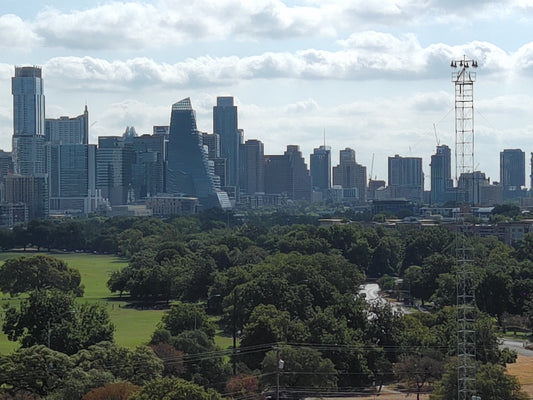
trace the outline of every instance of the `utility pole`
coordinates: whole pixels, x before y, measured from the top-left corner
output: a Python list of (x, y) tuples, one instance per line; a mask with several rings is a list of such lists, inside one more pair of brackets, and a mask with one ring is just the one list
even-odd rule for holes
[(232, 334), (233, 338), (233, 355), (232, 360), (233, 370), (233, 374), (235, 377), (236, 373), (236, 347), (237, 325), (237, 287), (234, 288), (233, 297), (233, 313), (232, 318), (233, 330)]
[(279, 384), (280, 366), (280, 361), (281, 363), (279, 351), (280, 352), (279, 346), (275, 348), (276, 354), (276, 400), (279, 400)]

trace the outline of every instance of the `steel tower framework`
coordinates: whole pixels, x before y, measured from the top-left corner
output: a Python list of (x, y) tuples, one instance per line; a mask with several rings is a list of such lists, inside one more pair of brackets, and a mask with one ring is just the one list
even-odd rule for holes
[(469, 243), (468, 237), (472, 232), (472, 227), (467, 220), (466, 216), (470, 213), (470, 205), (474, 199), (474, 187), (469, 188), (470, 184), (474, 185), (474, 98), (473, 85), (476, 79), (476, 74), (470, 68), (477, 68), (477, 61), (465, 57), (451, 62), (451, 67), (457, 70), (452, 73), (452, 81), (455, 87), (455, 153), (457, 188), (457, 202), (460, 210), (456, 218), (457, 233), (456, 237), (457, 295), (457, 320), (458, 400), (471, 400), (476, 399), (476, 334), (475, 330), (476, 314), (474, 275), (473, 266), (473, 249)]

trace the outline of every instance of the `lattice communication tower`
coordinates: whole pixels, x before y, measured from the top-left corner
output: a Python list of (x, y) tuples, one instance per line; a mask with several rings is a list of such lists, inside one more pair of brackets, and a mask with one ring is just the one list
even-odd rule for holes
[(473, 260), (473, 249), (469, 242), (469, 237), (472, 233), (473, 226), (469, 223), (467, 217), (470, 212), (470, 206), (474, 201), (475, 197), (474, 144), (474, 98), (473, 85), (476, 79), (476, 73), (471, 70), (478, 67), (477, 61), (469, 59), (465, 55), (462, 59), (452, 60), (451, 67), (455, 69), (452, 75), (452, 81), (455, 87), (455, 157), (457, 188), (457, 204), (460, 209), (456, 217), (456, 229), (457, 303), (458, 400), (472, 400), (477, 399), (476, 392), (476, 334), (475, 329), (476, 313)]

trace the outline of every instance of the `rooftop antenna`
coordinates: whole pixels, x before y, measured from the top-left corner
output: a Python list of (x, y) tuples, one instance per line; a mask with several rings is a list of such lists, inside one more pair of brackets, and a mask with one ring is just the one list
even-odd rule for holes
[(323, 138), (324, 148), (326, 145), (326, 130), (324, 127), (323, 134)]

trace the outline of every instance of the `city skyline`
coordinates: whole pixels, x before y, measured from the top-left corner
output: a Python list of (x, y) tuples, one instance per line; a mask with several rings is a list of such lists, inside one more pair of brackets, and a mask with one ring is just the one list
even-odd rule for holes
[(308, 165), (312, 150), (322, 144), (325, 129), (326, 143), (332, 150), (332, 165), (337, 165), (339, 151), (347, 147), (354, 149), (359, 163), (379, 179), (386, 179), (388, 156), (422, 157), (426, 186), (428, 190), (430, 158), (439, 143), (453, 148), (453, 90), (449, 61), (464, 54), (479, 61), (478, 78), (475, 86), (476, 166), (494, 181), (499, 181), (498, 154), (505, 149), (521, 148), (528, 156), (533, 149), (532, 131), (533, 119), (528, 109), (533, 99), (527, 88), (531, 87), (531, 24), (533, 1), (517, 1), (468, 3), (394, 0), (379, 3), (330, 1), (261, 1), (250, 3), (227, 0), (214, 5), (201, 0), (185, 5), (170, 1), (134, 2), (50, 1), (46, 7), (36, 0), (22, 3), (5, 0), (0, 18), (4, 62), (0, 64), (0, 148), (10, 151), (13, 128), (10, 84), (15, 66), (41, 65), (45, 82), (47, 119), (79, 115), (87, 104), (90, 114), (90, 143), (97, 143), (97, 136), (121, 135), (127, 126), (134, 126), (139, 134), (151, 132), (152, 125), (168, 125), (171, 105), (188, 96), (195, 104), (199, 130), (212, 133), (212, 109), (218, 96), (234, 96), (239, 112), (239, 128), (244, 129), (244, 139), (262, 140), (265, 154), (282, 154), (288, 145), (298, 145)]

